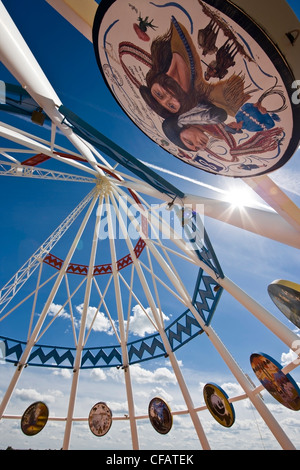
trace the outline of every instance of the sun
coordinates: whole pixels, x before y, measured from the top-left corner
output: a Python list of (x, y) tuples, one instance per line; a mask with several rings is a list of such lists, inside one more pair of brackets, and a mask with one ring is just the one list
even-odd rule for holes
[(262, 204), (258, 200), (257, 195), (255, 195), (251, 189), (245, 186), (235, 186), (231, 185), (227, 190), (224, 196), (224, 200), (230, 203), (233, 208), (240, 208), (260, 206)]

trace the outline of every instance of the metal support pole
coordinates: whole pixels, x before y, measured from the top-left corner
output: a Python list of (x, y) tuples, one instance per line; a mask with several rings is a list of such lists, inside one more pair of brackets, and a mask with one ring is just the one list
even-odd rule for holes
[(264, 200), (272, 207), (276, 210), (276, 212), (292, 226), (298, 231), (298, 235), (300, 238), (300, 210), (297, 206), (275, 183), (268, 175), (263, 175), (255, 177), (242, 179), (250, 187)]
[[(188, 249), (185, 242), (174, 235), (172, 238), (173, 243), (189, 257), (193, 263), (200, 267), (215, 280), (241, 304), (250, 312), (292, 350), (297, 351), (297, 346), (298, 336), (269, 312), (254, 299), (245, 292), (231, 280), (225, 276), (222, 278), (216, 278), (215, 272), (204, 263), (199, 258), (191, 249)], [(149, 218), (147, 212), (140, 209), (144, 216), (149, 219), (148, 222), (153, 224), (163, 233), (168, 237), (172, 231), (171, 227), (165, 227), (164, 221), (156, 221), (154, 217)], [(144, 243), (148, 244), (149, 242), (146, 238)], [(170, 274), (172, 272), (169, 268)]]
[[(295, 446), (292, 443), (272, 414), (259, 395), (254, 393), (251, 385), (248, 379), (215, 332), (210, 326), (208, 327), (203, 326), (203, 328), (208, 337), (232, 373), (235, 377), (262, 418), (278, 442), (284, 450), (296, 450)], [(202, 321), (201, 317), (193, 306), (191, 306), (191, 310), (198, 322)]]
[[(145, 240), (147, 245), (174, 286), (179, 292), (182, 298), (186, 299), (186, 306), (188, 307), (215, 347), (254, 405), (283, 449), (294, 450), (295, 448), (289, 439), (259, 396), (253, 393), (253, 389), (251, 389), (249, 381), (214, 331), (210, 326), (206, 326), (202, 318), (192, 303), (190, 297), (183, 284), (179, 279), (176, 280), (177, 273), (170, 269), (170, 267), (149, 240)], [(283, 337), (287, 336), (286, 340), (291, 339), (288, 328)], [(267, 324), (272, 324), (272, 315), (268, 314), (268, 320)], [(255, 302), (254, 300), (245, 296), (249, 303)], [(159, 225), (160, 230), (163, 230), (164, 222)], [(202, 268), (206, 271), (209, 271), (205, 264)], [(276, 328), (273, 324), (274, 329), (280, 328), (275, 321)], [(192, 255), (191, 251), (186, 249), (184, 251)], [(210, 271), (211, 276), (215, 277), (214, 272)], [(221, 278), (217, 280), (222, 286)], [(130, 217), (131, 221), (134, 223), (133, 217)], [(240, 292), (241, 300), (244, 296)], [(152, 217), (151, 222), (154, 222)]]
[(103, 175), (102, 170), (98, 167), (97, 162), (92, 153), (76, 134), (72, 131), (70, 127), (62, 123), (64, 118), (58, 111), (57, 107), (61, 105), (61, 101), (51, 85), (31, 51), (1, 1), (0, 2), (0, 53), (2, 62), (12, 74), (42, 108), (52, 121), (78, 150), (90, 164), (97, 174)]
[(81, 360), (84, 343), (84, 337), (85, 333), (87, 316), (90, 298), (94, 269), (98, 239), (101, 217), (101, 213), (103, 197), (99, 199), (99, 204), (97, 212), (95, 225), (88, 270), (86, 286), (80, 328), (76, 350), (76, 355), (74, 363), (72, 385), (69, 399), (69, 403), (63, 444), (63, 450), (67, 450), (69, 447), (74, 409), (78, 384)]
[[(196, 432), (203, 449), (208, 451), (210, 447), (198, 415), (196, 411), (189, 392), (185, 382), (176, 358), (172, 350), (168, 339), (160, 320), (155, 303), (141, 267), (134, 251), (132, 244), (125, 227), (124, 221), (118, 212), (115, 200), (112, 198), (113, 203), (119, 219), (120, 226), (125, 237), (128, 248), (130, 251), (131, 257), (135, 267), (150, 307), (157, 326), (158, 331), (160, 335), (174, 371), (179, 386), (186, 404)], [(115, 192), (118, 198), (118, 202), (125, 212), (128, 213), (128, 208), (120, 196)]]
[[(294, 446), (266, 406), (261, 399), (259, 395), (253, 393), (253, 391), (247, 378), (214, 331), (210, 326), (206, 326), (205, 323), (192, 303), (185, 288), (181, 282), (174, 282), (174, 271), (171, 271), (166, 263), (156, 249), (154, 255), (176, 288), (178, 285), (180, 293), (183, 297), (188, 299), (187, 306), (207, 335), (212, 343), (223, 359), (257, 410), (283, 449), (288, 450), (295, 450)], [(173, 276), (169, 276), (171, 272)]]
[(121, 346), (124, 373), (127, 397), (131, 434), (133, 449), (138, 451), (139, 445), (137, 429), (135, 415), (134, 402), (131, 381), (127, 346), (125, 326), (124, 325), (123, 309), (120, 285), (117, 268), (117, 263), (115, 243), (114, 242), (115, 236), (113, 228), (112, 219), (109, 201), (107, 197), (106, 202), (108, 225), (108, 229), (110, 246), (112, 267), (114, 282), (116, 298), (118, 319), (119, 323)]
[(0, 136), (12, 141), (27, 148), (32, 150), (37, 153), (42, 153), (52, 158), (84, 171), (93, 175), (98, 176), (97, 172), (88, 166), (81, 163), (71, 158), (66, 158), (61, 156), (57, 153), (53, 152), (47, 145), (36, 140), (29, 134), (25, 134), (15, 127), (9, 126), (3, 123), (0, 123)]
[[(206, 216), (236, 227), (243, 229), (261, 236), (295, 248), (300, 248), (300, 241), (299, 228), (297, 229), (294, 224), (289, 223), (288, 218), (281, 212), (276, 213), (270, 210), (264, 210), (251, 207), (234, 207), (228, 202), (216, 199), (208, 198), (196, 195), (190, 195), (186, 194), (183, 203), (190, 205), (192, 209), (199, 212), (199, 207), (202, 214)], [(267, 203), (272, 202), (266, 200)]]

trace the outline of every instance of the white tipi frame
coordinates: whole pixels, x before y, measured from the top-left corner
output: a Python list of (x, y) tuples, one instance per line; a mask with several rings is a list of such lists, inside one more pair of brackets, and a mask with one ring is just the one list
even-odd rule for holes
[[(125, 179), (124, 175), (111, 167), (99, 152), (73, 132), (63, 121), (63, 117), (59, 112), (60, 101), (4, 7), (0, 1), (0, 55), (3, 63), (25, 89), (42, 108), (52, 121), (51, 137), (49, 142), (2, 123), (0, 127), (0, 135), (35, 152), (42, 152), (88, 173), (89, 177), (79, 177), (70, 174), (25, 167), (15, 158), (6, 152), (1, 152), (10, 162), (4, 161), (1, 166), (1, 174), (22, 177), (56, 179), (72, 179), (89, 183), (95, 179), (95, 187), (90, 193), (1, 291), (0, 296), (1, 304), (7, 304), (36, 268), (41, 266), (41, 261), (85, 207), (87, 211), (76, 236), (60, 270), (38, 321), (28, 338), (27, 345), (0, 406), (0, 418), (5, 418), (5, 410), (31, 351), (39, 336), (45, 320), (49, 306), (66, 272), (76, 246), (96, 205), (99, 204), (95, 224), (93, 240), (86, 280), (83, 313), (77, 344), (73, 378), (67, 415), (63, 448), (69, 448), (82, 351), (85, 341), (86, 316), (91, 288), (94, 281), (93, 272), (103, 203), (115, 208), (124, 206), (124, 187), (171, 203), (170, 199), (150, 186), (132, 177)], [(159, 264), (182, 303), (190, 310), (243, 389), (245, 394), (232, 400), (249, 398), (283, 449), (295, 449), (293, 444), (263, 402), (259, 394), (263, 387), (254, 387), (239, 367), (211, 326), (207, 326), (192, 303), (191, 299), (177, 272), (173, 269), (168, 258), (161, 255), (154, 244), (142, 231), (138, 221), (129, 210), (128, 217), (144, 240), (148, 252)], [(267, 176), (251, 180), (250, 184), (276, 212), (271, 214), (265, 211), (249, 209), (256, 228), (250, 227), (234, 213), (226, 220), (223, 215), (226, 203), (215, 201), (209, 206), (214, 209), (208, 215), (281, 242), (299, 248), (300, 211), (277, 186), (276, 196), (268, 190), (275, 185)], [(199, 409), (195, 408), (177, 361), (166, 336), (158, 305), (145, 278), (143, 268), (134, 250), (123, 220), (118, 218), (135, 269), (152, 313), (152, 321), (160, 335), (174, 371), (189, 413), (203, 449), (211, 449), (198, 415)], [(136, 420), (143, 417), (135, 416), (129, 364), (126, 345), (127, 340), (120, 287), (121, 278), (116, 269), (117, 263), (110, 209), (108, 209), (112, 271), (111, 279), (114, 284), (120, 332), (119, 340), (121, 344), (133, 450), (139, 448)], [(218, 283), (234, 297), (285, 344), (296, 352), (297, 336), (225, 276), (217, 279)], [(79, 156), (84, 158), (88, 165), (58, 155), (54, 139), (57, 127), (77, 150)], [(215, 280), (216, 274), (191, 251), (183, 240), (174, 238), (175, 247), (187, 261), (201, 268)], [(141, 213), (153, 230), (170, 231), (170, 227), (150, 214), (147, 208), (141, 208)], [(197, 204), (203, 204), (205, 199), (190, 195), (182, 203), (197, 208)], [(105, 168), (118, 175), (117, 181), (105, 174)], [(289, 372), (297, 366), (295, 361), (284, 368), (283, 372)], [(276, 231), (271, 230), (276, 224)]]

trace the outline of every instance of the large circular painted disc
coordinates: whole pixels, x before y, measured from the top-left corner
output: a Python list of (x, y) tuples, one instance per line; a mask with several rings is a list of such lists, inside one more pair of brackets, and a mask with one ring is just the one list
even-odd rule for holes
[(43, 429), (47, 422), (49, 413), (47, 405), (44, 403), (39, 401), (34, 403), (27, 408), (23, 414), (21, 421), (21, 429), (24, 434), (28, 436), (33, 436), (39, 433)]
[(268, 355), (263, 353), (253, 353), (250, 357), (251, 366), (257, 377), (268, 392), (280, 403), (289, 409), (297, 411), (300, 410), (300, 390), (298, 386), (291, 376), (282, 372), (280, 364)]
[(275, 304), (286, 317), (295, 325), (300, 329), (300, 285), (296, 283), (290, 281), (284, 280), (276, 280), (271, 283), (268, 287), (268, 292), (271, 298)]
[(235, 414), (234, 409), (231, 403), (229, 403), (227, 394), (222, 388), (217, 385), (212, 383), (209, 383), (204, 386), (203, 391), (204, 399), (207, 407), (209, 411), (218, 423), (225, 427), (231, 427), (235, 420)]
[(148, 409), (148, 413), (150, 421), (152, 425), (157, 432), (161, 434), (167, 434), (171, 429), (173, 424), (173, 420), (171, 411), (167, 403), (163, 399), (156, 397), (150, 401)]
[(112, 413), (109, 407), (103, 402), (99, 402), (94, 405), (90, 411), (88, 421), (90, 429), (93, 434), (98, 437), (103, 436), (110, 430), (112, 423)]
[(299, 141), (300, 106), (295, 87), (295, 79), (288, 64), (273, 42), (249, 16), (230, 2), (222, 0), (179, 0), (175, 2), (141, 0), (137, 3), (120, 0), (101, 0), (93, 24), (93, 41), (97, 62), (108, 87), (117, 101), (128, 116), (147, 136), (170, 154), (188, 164), (211, 173), (233, 177), (251, 177), (268, 173), (284, 165), (296, 151)]

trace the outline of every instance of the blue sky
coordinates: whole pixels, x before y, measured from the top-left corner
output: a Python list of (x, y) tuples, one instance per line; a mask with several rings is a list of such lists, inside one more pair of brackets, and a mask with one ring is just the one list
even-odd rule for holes
[[(143, 135), (122, 111), (106, 87), (99, 72), (92, 45), (47, 4), (36, 0), (21, 2), (7, 0), (3, 2), (64, 105), (88, 122), (137, 158), (158, 168), (157, 172), (184, 192), (209, 197), (221, 197), (220, 190), (228, 191), (232, 186), (242, 186), (241, 182), (195, 170), (169, 155)], [(91, 184), (68, 183), (7, 177), (1, 178), (0, 284), (4, 285), (90, 190)], [(296, 249), (206, 217), (205, 226), (224, 273), (294, 332), (295, 328), (278, 310), (269, 297), (266, 286), (275, 279), (285, 279), (295, 282), (299, 279), (299, 253)], [(224, 291), (214, 316), (212, 326), (245, 373), (258, 385), (249, 361), (251, 353), (261, 351), (267, 353), (283, 364), (289, 353), (288, 348), (271, 333), (229, 294)], [(206, 382), (214, 382), (223, 387), (230, 397), (240, 394), (241, 388), (207, 338), (203, 334), (175, 352), (196, 407), (204, 405), (202, 389)], [(48, 403), (52, 416), (60, 417), (66, 414), (72, 373), (68, 370), (28, 367), (22, 375), (6, 413), (20, 416), (31, 403), (40, 399)], [(233, 443), (236, 449), (278, 449), (278, 444), (248, 400), (235, 403), (236, 422), (232, 428), (226, 429), (220, 426), (206, 410), (199, 414), (212, 449), (232, 449)], [(146, 415), (149, 401), (155, 394), (164, 397), (175, 412), (186, 408), (169, 361), (162, 358), (132, 366), (132, 378), (137, 415)], [(86, 417), (95, 402), (106, 401), (116, 417), (127, 413), (124, 379), (120, 370), (106, 368), (82, 372), (75, 411), (75, 416)], [(199, 442), (187, 416), (174, 416), (173, 430), (162, 438), (152, 428), (147, 419), (138, 421), (140, 449), (199, 449)], [(31, 438), (22, 435), (18, 420), (1, 420), (0, 425), (1, 437), (0, 448), (11, 446), (21, 448), (60, 448), (63, 435), (63, 424), (52, 420), (38, 436)], [(103, 438), (97, 438), (90, 433), (86, 422), (73, 424), (71, 449), (130, 449), (129, 423), (125, 421), (114, 421), (110, 432)], [(271, 175), (274, 180), (298, 206), (300, 198), (299, 185), (299, 149), (286, 165)], [(300, 450), (299, 415), (274, 401), (267, 392), (262, 392), (265, 402), (296, 447)], [(66, 311), (44, 337), (50, 344), (61, 345), (70, 338), (72, 328)], [(0, 334), (25, 341), (25, 305), (17, 314), (3, 323)], [(92, 332), (91, 340), (108, 345), (115, 344), (116, 340), (103, 315), (98, 326), (102, 332)], [(46, 138), (47, 132), (20, 118), (16, 119), (1, 112), (1, 120)], [(162, 299), (162, 310), (170, 322), (183, 312), (183, 308), (166, 295)], [(198, 269), (178, 263), (178, 269), (185, 284), (192, 294)], [(1, 398), (15, 369), (11, 364), (1, 364), (0, 383)], [(76, 263), (87, 263), (88, 238), (82, 238), (76, 252)], [(144, 325), (137, 308), (131, 312), (138, 336), (131, 335), (135, 339), (142, 337)], [(54, 251), (57, 256), (63, 258), (65, 248), (74, 235), (75, 226)], [(72, 168), (49, 160), (42, 166), (72, 173)], [(0, 79), (12, 83), (17, 82), (0, 63)], [(74, 312), (80, 320), (80, 299), (74, 298)], [(110, 262), (107, 253), (103, 249), (99, 263)], [(250, 192), (252, 205), (264, 202)], [(290, 4), (299, 16), (299, 2), (291, 0)], [(300, 380), (299, 370), (295, 369), (291, 375), (299, 384)], [(43, 299), (39, 299), (36, 309), (37, 316), (43, 305)], [(32, 291), (29, 283), (24, 286), (25, 295)], [(62, 304), (62, 298), (55, 301), (56, 305)], [(6, 141), (1, 147), (9, 146)]]

